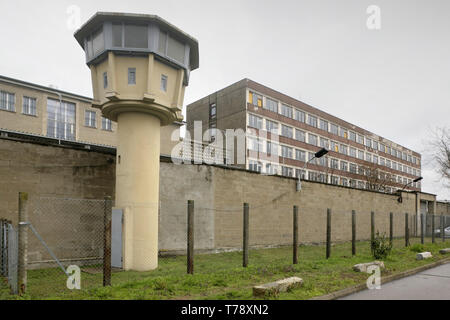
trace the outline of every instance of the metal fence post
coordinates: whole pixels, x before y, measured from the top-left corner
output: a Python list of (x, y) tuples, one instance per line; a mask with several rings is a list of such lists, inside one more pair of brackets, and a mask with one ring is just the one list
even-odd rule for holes
[(371, 214), (371, 243), (373, 243), (375, 238), (375, 212), (372, 211)]
[(389, 236), (390, 244), (392, 247), (393, 243), (393, 239), (394, 233), (393, 234), (394, 224), (393, 214), (394, 213), (390, 212), (390, 213), (389, 217), (390, 221), (389, 227), (390, 225), (389, 232)]
[(326, 237), (326, 259), (329, 259), (331, 252), (331, 209), (327, 209), (327, 218)]
[(111, 197), (105, 197), (104, 200), (104, 242), (103, 273), (103, 286), (111, 286), (111, 212), (112, 210)]
[(187, 213), (188, 214), (187, 221), (187, 273), (190, 274), (194, 274), (194, 201), (192, 200), (188, 200), (188, 204)]
[(4, 275), (4, 263), (3, 265), (4, 257), (4, 250), (5, 246), (4, 239), (4, 230), (3, 223), (4, 225), (3, 219), (0, 219), (0, 275)]
[(298, 238), (298, 206), (294, 206), (293, 209), (293, 264), (298, 264), (298, 247), (299, 243)]
[(249, 205), (248, 203), (244, 203), (243, 222), (243, 266), (244, 268), (248, 266), (248, 262), (249, 256), (248, 258), (249, 250)]
[(405, 215), (405, 247), (408, 247), (410, 245), (409, 236), (409, 216), (407, 212)]
[(432, 241), (432, 243), (435, 243), (435, 217), (434, 213), (431, 217), (432, 220), (431, 225)]
[(420, 219), (421, 235), (421, 244), (424, 244), (424, 228), (425, 230), (424, 221), (424, 214), (422, 214), (420, 215)]
[(24, 223), (28, 223), (28, 193), (20, 192), (19, 195), (19, 201), (18, 210), (19, 214), (18, 239), (18, 255), (18, 284), (19, 294), (23, 294), (26, 292), (27, 280), (27, 265), (28, 237), (27, 235), (28, 225)]
[(441, 215), (441, 234), (442, 242), (445, 242), (445, 220), (444, 215)]
[(355, 210), (352, 210), (352, 254), (353, 256), (356, 255), (356, 214)]

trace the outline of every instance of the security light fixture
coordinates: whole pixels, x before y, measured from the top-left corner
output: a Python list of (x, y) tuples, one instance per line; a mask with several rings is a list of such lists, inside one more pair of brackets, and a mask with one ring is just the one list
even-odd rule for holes
[(407, 186), (413, 183), (416, 183), (424, 179), (422, 178), (424, 177), (421, 177), (417, 178), (410, 182), (404, 185), (404, 187), (399, 191), (397, 192), (399, 193), (398, 202), (401, 203), (403, 202), (402, 194), (402, 190), (403, 192)]
[(322, 148), (322, 149), (315, 153), (314, 157), (307, 161), (301, 171), (299, 177), (298, 175), (297, 188), (297, 192), (300, 191), (301, 191), (301, 172), (303, 172), (306, 167), (308, 163), (317, 158), (317, 159), (322, 157), (328, 153), (329, 152), (326, 148)]

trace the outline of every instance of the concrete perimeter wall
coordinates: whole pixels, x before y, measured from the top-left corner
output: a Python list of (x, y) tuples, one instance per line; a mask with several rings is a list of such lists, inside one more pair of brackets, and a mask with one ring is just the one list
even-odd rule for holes
[[(204, 165), (176, 165), (164, 157), (161, 163), (160, 182), (159, 247), (162, 252), (186, 252), (187, 200), (195, 200), (195, 238), (197, 250), (238, 249), (242, 244), (242, 207), (244, 202), (250, 203), (250, 246), (275, 246), (292, 244), (292, 212), (294, 204), (299, 206), (299, 230), (301, 243), (321, 243), (325, 241), (326, 218), (327, 207), (332, 209), (332, 241), (345, 241), (351, 239), (351, 210), (357, 211), (357, 239), (366, 239), (370, 238), (370, 212), (374, 211), (376, 215), (376, 230), (388, 233), (390, 212), (394, 212), (395, 236), (404, 236), (405, 212), (410, 213), (411, 233), (413, 229), (413, 216), (420, 201), (414, 193), (403, 193), (403, 203), (397, 202), (398, 196), (304, 181), (300, 192), (296, 192), (296, 179), (275, 176), (266, 176), (238, 169)], [(31, 200), (44, 197), (83, 199), (102, 199), (108, 195), (114, 195), (115, 175), (114, 155), (110, 154), (0, 139), (0, 217), (9, 219), (17, 223), (18, 191), (29, 192)], [(103, 210), (99, 209), (77, 209), (75, 204), (68, 213), (61, 209), (42, 210), (31, 217), (31, 221), (49, 244), (55, 243), (54, 250), (63, 257), (74, 248), (86, 248), (76, 252), (76, 258), (101, 256), (101, 246), (81, 243), (84, 239), (92, 241), (94, 234), (102, 234)], [(43, 260), (47, 258), (36, 241), (31, 240), (29, 249), (31, 260)], [(69, 235), (68, 230), (76, 230), (76, 239)]]

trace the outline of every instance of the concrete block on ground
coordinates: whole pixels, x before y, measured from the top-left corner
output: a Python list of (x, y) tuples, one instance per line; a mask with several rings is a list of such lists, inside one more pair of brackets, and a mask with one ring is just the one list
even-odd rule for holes
[(446, 249), (441, 249), (440, 252), (442, 254), (449, 254), (450, 252), (450, 248), (444, 248)]
[(303, 281), (300, 277), (292, 277), (291, 278), (283, 279), (278, 281), (257, 286), (253, 286), (253, 296), (258, 297), (262, 297), (268, 295), (275, 295), (281, 292), (285, 292), (291, 289), (298, 288), (302, 285)]
[(424, 252), (422, 253), (418, 253), (416, 257), (417, 260), (422, 260), (427, 259), (432, 257), (432, 256), (431, 252)]
[(372, 261), (374, 262), (364, 263), (358, 264), (353, 266), (353, 270), (358, 272), (362, 272), (367, 273), (368, 268), (371, 266), (377, 266), (381, 268), (379, 269), (384, 269), (385, 267), (384, 262), (380, 261)]

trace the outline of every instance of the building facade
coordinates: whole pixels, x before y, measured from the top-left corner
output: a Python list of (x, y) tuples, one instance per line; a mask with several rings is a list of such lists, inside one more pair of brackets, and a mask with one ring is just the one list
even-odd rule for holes
[[(0, 130), (4, 130), (41, 136), (61, 140), (115, 147), (117, 143), (117, 124), (103, 117), (99, 109), (93, 107), (91, 98), (11, 78), (0, 76)], [(171, 155), (172, 148), (179, 142), (179, 131), (183, 123), (179, 122), (161, 128), (161, 155)]]
[[(187, 106), (187, 131), (194, 136), (194, 121), (201, 121), (203, 130), (211, 129), (223, 132), (228, 129), (242, 129), (246, 131), (245, 162), (246, 169), (263, 173), (302, 178), (308, 180), (363, 189), (377, 190), (390, 193), (403, 188), (413, 191), (421, 191), (421, 183), (413, 181), (421, 176), (421, 155), (396, 143), (265, 86), (248, 79), (244, 79), (232, 85), (195, 102)], [(313, 160), (314, 154), (322, 148), (329, 150), (327, 156)]]

